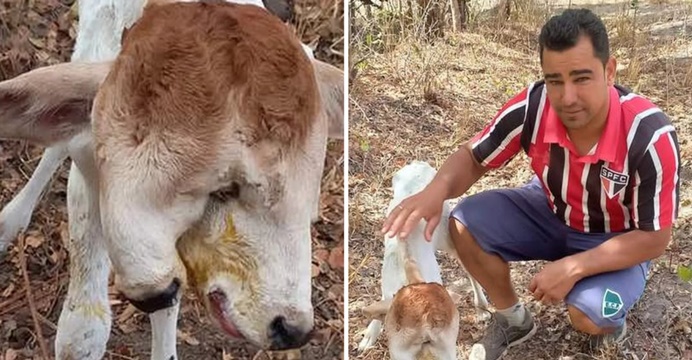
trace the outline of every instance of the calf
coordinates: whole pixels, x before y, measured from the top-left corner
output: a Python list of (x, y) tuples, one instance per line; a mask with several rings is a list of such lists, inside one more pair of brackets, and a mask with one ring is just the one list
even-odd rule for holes
[[(447, 230), (449, 214), (452, 208), (451, 201), (445, 201), (443, 205), (440, 223), (435, 229), (431, 242), (426, 241), (424, 235), (425, 224), (421, 222), (411, 233), (405, 242), (400, 241), (397, 237), (385, 237), (385, 246), (381, 278), (382, 301), (390, 301), (396, 292), (407, 284), (403, 261), (399, 253), (404, 245), (408, 247), (413, 257), (421, 264), (423, 279), (427, 282), (442, 284), (439, 265), (436, 256), (436, 251), (443, 251), (453, 257), (458, 258), (455, 248)], [(432, 181), (437, 171), (425, 162), (414, 161), (396, 172), (392, 180), (393, 197), (389, 204), (387, 213), (391, 212), (402, 200), (423, 190)], [(489, 319), (488, 302), (479, 283), (467, 274), (471, 284), (474, 297), (473, 302), (476, 309), (476, 318), (479, 322)], [(375, 319), (370, 322), (358, 347), (359, 351), (364, 351), (373, 346), (382, 330), (382, 321)], [(460, 297), (456, 294), (451, 294), (455, 301)], [(458, 264), (463, 267), (459, 260)]]
[(49, 147), (43, 160), (61, 161), (62, 151), (72, 158), (68, 182), (70, 284), (58, 324), (56, 358), (102, 359), (112, 321), (107, 296), (108, 273), (112, 266), (118, 288), (137, 308), (149, 313), (152, 324), (152, 359), (174, 359), (177, 316), (181, 292), (188, 285), (196, 291), (212, 318), (227, 334), (266, 349), (289, 349), (305, 344), (312, 329), (310, 224), (317, 205), (328, 134), (340, 139), (343, 126), (343, 72), (310, 57), (286, 26), (260, 6), (231, 4), (218, 1), (173, 3), (160, 1), (144, 6), (144, 1), (114, 2), (104, 0), (80, 1), (80, 42), (104, 45), (82, 48), (83, 60), (41, 68), (0, 83), (0, 137), (26, 140)]
[[(450, 295), (440, 283), (435, 281), (429, 282), (422, 276), (416, 260), (406, 245), (402, 244), (398, 249), (399, 260), (404, 264), (406, 284), (395, 293), (394, 297), (368, 306), (363, 309), (364, 313), (381, 321), (384, 315), (384, 324), (390, 356), (393, 360), (424, 359), (456, 360), (456, 344), (459, 328), (459, 313)], [(423, 268), (431, 267), (435, 268), (437, 264), (422, 262)]]

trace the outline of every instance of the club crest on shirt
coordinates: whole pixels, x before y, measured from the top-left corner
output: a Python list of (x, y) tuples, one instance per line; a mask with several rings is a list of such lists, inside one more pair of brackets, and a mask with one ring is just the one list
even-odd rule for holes
[(613, 198), (624, 190), (629, 180), (629, 175), (617, 172), (612, 170), (605, 166), (602, 166), (600, 173), (600, 176), (603, 188), (609, 198)]

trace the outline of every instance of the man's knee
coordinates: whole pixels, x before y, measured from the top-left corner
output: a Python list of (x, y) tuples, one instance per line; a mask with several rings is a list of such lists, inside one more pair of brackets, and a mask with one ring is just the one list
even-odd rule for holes
[(469, 253), (478, 246), (474, 238), (466, 228), (459, 220), (452, 218), (449, 219), (448, 229), (451, 239), (453, 242), (456, 249), (462, 249), (466, 250), (459, 253), (460, 258), (463, 258), (463, 255)]
[(574, 306), (569, 305), (567, 306), (571, 325), (577, 330), (588, 334), (595, 335), (605, 334), (613, 332), (615, 329), (615, 327), (602, 326), (597, 325), (589, 316)]
[(645, 287), (645, 272), (639, 265), (634, 267), (618, 271), (605, 273), (589, 277), (578, 281), (565, 299), (568, 309), (571, 322), (577, 330), (591, 334), (605, 334), (613, 332), (624, 324), (627, 314), (642, 295)]

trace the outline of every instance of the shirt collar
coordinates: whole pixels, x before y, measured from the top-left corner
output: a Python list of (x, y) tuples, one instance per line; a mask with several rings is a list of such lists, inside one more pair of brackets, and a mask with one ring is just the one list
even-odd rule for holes
[[(595, 150), (584, 156), (577, 156), (578, 161), (583, 162), (596, 163), (599, 159), (608, 162), (615, 162), (618, 158), (621, 140), (622, 118), (618, 91), (613, 85), (609, 89), (609, 108), (605, 127), (600, 139)], [(576, 155), (577, 153), (576, 149), (568, 136), (565, 128), (552, 106), (548, 106), (544, 139), (544, 143), (556, 143), (569, 150)]]

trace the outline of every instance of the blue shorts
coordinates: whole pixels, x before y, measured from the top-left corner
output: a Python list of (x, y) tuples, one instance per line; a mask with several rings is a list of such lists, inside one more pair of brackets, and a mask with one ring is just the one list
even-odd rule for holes
[[(621, 233), (583, 233), (570, 228), (555, 216), (537, 178), (519, 188), (491, 190), (472, 195), (459, 202), (450, 215), (466, 227), (483, 250), (497, 255), (506, 261), (543, 260), (554, 261), (573, 254), (590, 249)], [(649, 264), (648, 261), (627, 269), (599, 274), (578, 281), (565, 299), (566, 303), (575, 307), (587, 315), (593, 323), (600, 327), (618, 327), (624, 323), (626, 314), (639, 299), (644, 291)]]

